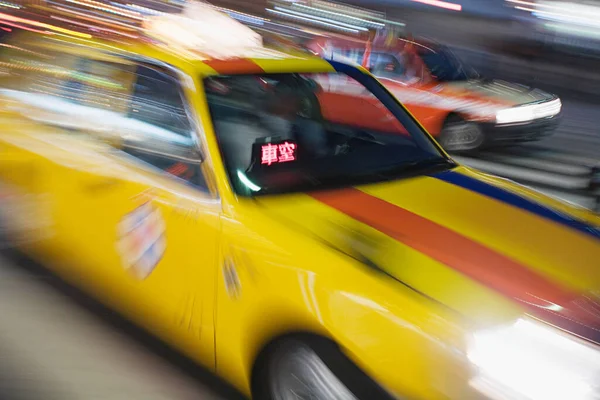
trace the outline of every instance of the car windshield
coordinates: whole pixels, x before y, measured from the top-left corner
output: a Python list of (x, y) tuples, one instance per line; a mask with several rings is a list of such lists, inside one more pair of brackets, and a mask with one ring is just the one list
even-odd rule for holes
[(232, 186), (237, 194), (249, 196), (320, 189), (383, 181), (421, 173), (434, 168), (449, 168), (453, 165), (412, 118), (376, 80), (356, 71), (355, 77), (372, 87), (372, 92), (352, 77), (341, 73), (240, 75), (210, 77), (205, 80), (207, 99), (217, 139)]
[(420, 55), (423, 61), (433, 76), (439, 81), (445, 82), (454, 81), (461, 81), (479, 78), (479, 74), (469, 66), (464, 63), (451, 51), (447, 48), (443, 47), (439, 47), (435, 49), (428, 48), (420, 50)]

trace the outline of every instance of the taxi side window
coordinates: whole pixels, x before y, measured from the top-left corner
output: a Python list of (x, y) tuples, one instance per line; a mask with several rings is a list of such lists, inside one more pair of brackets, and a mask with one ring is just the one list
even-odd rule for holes
[(120, 141), (119, 149), (136, 159), (157, 168), (202, 190), (208, 190), (200, 162), (200, 157), (192, 137), (192, 125), (185, 109), (185, 99), (177, 78), (164, 68), (145, 64), (91, 59), (80, 59), (75, 63), (76, 77), (65, 82), (62, 89), (63, 96), (80, 105), (99, 111), (109, 111), (98, 114), (95, 124), (104, 125), (117, 135), (125, 135)]
[(62, 132), (84, 136), (90, 138), (107, 139), (129, 155), (128, 159), (141, 161), (164, 171), (204, 191), (208, 191), (196, 143), (193, 138), (193, 123), (186, 112), (183, 91), (176, 76), (165, 68), (123, 58), (121, 54), (99, 52), (84, 56), (79, 48), (74, 48), (64, 43), (59, 46), (44, 38), (24, 42), (20, 45), (0, 49), (0, 94), (16, 100), (24, 107), (28, 108), (27, 115), (36, 115), (39, 122), (63, 128)]
[(128, 119), (143, 122), (138, 131), (139, 135), (132, 140), (123, 143), (123, 151), (146, 163), (158, 168), (200, 189), (208, 191), (208, 186), (202, 170), (200, 155), (192, 138), (193, 128), (189, 115), (186, 111), (185, 96), (178, 79), (168, 69), (148, 64), (138, 64), (135, 69), (135, 80), (133, 84), (131, 101), (127, 114)]
[(93, 60), (86, 58), (78, 58), (73, 61), (73, 76), (64, 82), (57, 95), (66, 100), (85, 107), (121, 113), (126, 109), (129, 99), (129, 87), (133, 70), (131, 65), (123, 65), (116, 62), (101, 60)]
[(155, 67), (139, 65), (136, 71), (136, 82), (134, 83), (132, 100), (129, 112), (129, 116), (142, 121), (171, 131), (186, 137), (191, 136), (192, 128), (185, 110), (184, 99), (178, 80), (165, 71)]

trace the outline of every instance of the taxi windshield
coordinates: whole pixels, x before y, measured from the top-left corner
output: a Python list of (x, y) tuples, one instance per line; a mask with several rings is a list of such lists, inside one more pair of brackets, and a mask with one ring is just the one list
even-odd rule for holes
[(441, 46), (435, 49), (422, 49), (419, 53), (423, 61), (433, 76), (435, 76), (436, 80), (444, 82), (457, 81), (462, 81), (480, 78), (479, 74), (471, 67), (467, 65), (456, 56), (450, 49)]
[(337, 73), (305, 74), (286, 73), (278, 74), (218, 76), (207, 78), (204, 83), (210, 112), (217, 139), (230, 180), (237, 194), (249, 196), (311, 190), (378, 182), (426, 172), (431, 169), (450, 168), (454, 165), (435, 145), (414, 120), (379, 83), (372, 78), (361, 74), (361, 81), (366, 79), (372, 91), (349, 75)]

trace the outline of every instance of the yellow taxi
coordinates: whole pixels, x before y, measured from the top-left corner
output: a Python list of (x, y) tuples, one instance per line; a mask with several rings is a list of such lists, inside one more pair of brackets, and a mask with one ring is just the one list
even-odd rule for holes
[(65, 279), (89, 292), (226, 380), (245, 395), (258, 399), (545, 399), (596, 400), (600, 394), (600, 216), (459, 165), (449, 158), (405, 108), (365, 69), (298, 54), (286, 54), (262, 47), (254, 36), (241, 45), (226, 37), (215, 49), (199, 51), (201, 41), (181, 40), (192, 28), (156, 20), (157, 37), (129, 43), (51, 35), (26, 35), (2, 46), (0, 54), (2, 111), (0, 117), (0, 220), (9, 240)]

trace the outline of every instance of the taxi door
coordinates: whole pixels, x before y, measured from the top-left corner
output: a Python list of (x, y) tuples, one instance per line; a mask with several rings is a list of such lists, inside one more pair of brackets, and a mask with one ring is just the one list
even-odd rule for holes
[[(93, 78), (70, 86), (71, 100), (77, 93), (75, 114), (87, 116), (76, 128), (89, 144), (69, 142), (75, 165), (69, 177), (69, 188), (59, 200), (59, 218), (63, 225), (63, 241), (72, 244), (73, 266), (68, 272), (70, 277), (109, 304), (210, 368), (214, 367), (213, 311), (216, 253), (218, 247), (220, 203), (216, 194), (205, 178), (207, 172), (198, 143), (198, 129), (186, 106), (187, 100), (180, 84), (178, 72), (162, 66), (139, 62), (118, 63), (112, 60), (87, 59), (78, 64), (79, 74)], [(114, 83), (103, 90), (97, 86), (104, 79)]]

